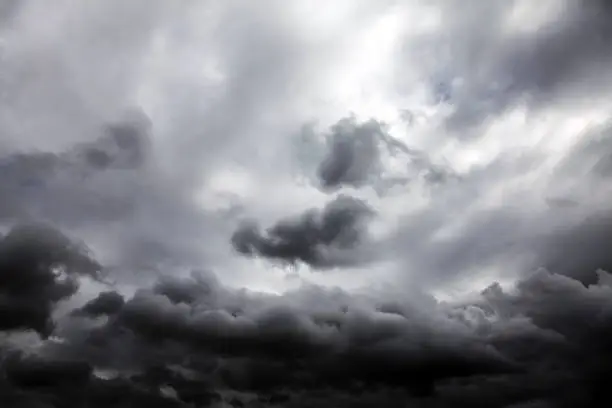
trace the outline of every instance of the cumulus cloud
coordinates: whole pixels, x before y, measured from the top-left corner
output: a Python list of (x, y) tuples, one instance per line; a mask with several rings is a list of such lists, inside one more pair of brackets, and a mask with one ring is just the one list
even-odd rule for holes
[(112, 291), (100, 292), (97, 297), (89, 301), (82, 307), (74, 311), (75, 315), (85, 315), (95, 317), (114, 314), (120, 310), (123, 306), (124, 302), (123, 296), (116, 292)]
[[(162, 282), (152, 290), (143, 290), (135, 294), (104, 326), (95, 328), (91, 336), (67, 337), (65, 346), (60, 345), (53, 353), (78, 353), (78, 357), (91, 356), (92, 360), (110, 367), (131, 362), (133, 369), (148, 364), (181, 364), (205, 377), (212, 383), (221, 381), (236, 389), (246, 391), (260, 391), (317, 389), (330, 386), (340, 390), (359, 386), (362, 382), (410, 390), (415, 393), (432, 392), (433, 383), (439, 379), (491, 373), (515, 372), (518, 367), (490, 347), (459, 322), (441, 316), (438, 321), (405, 303), (396, 306), (396, 312), (380, 311), (393, 308), (381, 300), (354, 297), (345, 292), (313, 287), (280, 296), (260, 295), (233, 290), (218, 284), (214, 278), (200, 276), (187, 280)], [(126, 347), (142, 350), (144, 354), (127, 351), (128, 360), (113, 358), (108, 347), (116, 341)], [(200, 296), (189, 298), (179, 298), (161, 293), (175, 293), (178, 285)], [(193, 361), (183, 361), (186, 354), (193, 355)]]
[[(254, 406), (283, 402), (289, 406), (304, 406), (326, 399), (340, 406), (353, 406), (358, 399), (374, 406), (378, 403), (393, 404), (393, 398), (420, 406), (469, 406), (479, 401), (495, 408), (537, 402), (546, 406), (563, 406), (568, 403), (589, 407), (607, 401), (603, 380), (609, 372), (610, 274), (600, 271), (595, 284), (587, 286), (571, 278), (539, 269), (507, 290), (494, 283), (470, 302), (417, 304), (405, 299), (392, 299), (309, 286), (281, 295), (260, 294), (226, 287), (211, 273), (196, 273), (187, 279), (165, 278), (152, 287), (140, 290), (102, 322), (91, 324), (94, 314), (66, 316), (54, 334), (63, 340), (47, 344), (32, 358), (15, 352), (4, 353), (3, 379), (16, 394), (43, 401), (47, 398), (111, 401), (132, 401), (147, 398), (174, 406), (225, 401)], [(170, 394), (159, 392), (165, 386), (173, 390)], [(84, 383), (78, 390), (66, 384)], [(94, 373), (112, 373), (112, 379)]]
[(232, 236), (231, 241), (233, 246), (239, 253), (250, 256), (259, 256), (290, 263), (303, 262), (315, 268), (327, 268), (352, 262), (352, 257), (348, 257), (342, 253), (357, 248), (364, 235), (365, 221), (373, 216), (374, 212), (364, 201), (345, 195), (340, 195), (328, 203), (321, 210), (313, 209), (298, 217), (282, 220), (262, 233), (256, 223), (250, 222), (244, 222)]

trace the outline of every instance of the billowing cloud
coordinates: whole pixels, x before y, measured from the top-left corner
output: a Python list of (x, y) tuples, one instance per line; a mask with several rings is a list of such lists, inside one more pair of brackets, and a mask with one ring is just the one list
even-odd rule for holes
[[(140, 290), (105, 320), (97, 323), (94, 315), (74, 315), (64, 318), (54, 334), (63, 340), (43, 346), (39, 357), (25, 358), (14, 352), (7, 354), (3, 366), (6, 381), (19, 393), (35, 396), (44, 388), (59, 401), (76, 396), (84, 400), (113, 395), (120, 402), (147, 395), (182, 407), (193, 401), (239, 401), (244, 405), (280, 400), (292, 407), (325, 398), (342, 406), (353, 406), (357, 393), (371, 405), (396, 398), (419, 405), (464, 406), (480, 401), (495, 408), (536, 402), (560, 407), (568, 401), (586, 407), (606, 400), (603, 380), (611, 370), (606, 346), (609, 341), (610, 274), (599, 270), (597, 283), (587, 286), (571, 278), (539, 269), (507, 290), (494, 283), (470, 302), (417, 304), (406, 299), (380, 298), (311, 286), (281, 295), (260, 294), (228, 288), (209, 273), (195, 273), (188, 279), (165, 278), (150, 288)], [(77, 393), (63, 385), (62, 380), (83, 382), (87, 393)], [(162, 395), (164, 387), (173, 391)]]
[(74, 311), (76, 315), (83, 315), (95, 317), (106, 315), (111, 315), (116, 313), (123, 307), (124, 303), (123, 296), (116, 292), (109, 291), (99, 293), (97, 297), (89, 301), (81, 308)]
[(50, 227), (42, 225), (22, 225), (14, 228), (0, 240), (0, 330), (34, 330), (44, 336), (48, 336), (53, 328), (52, 313), (55, 305), (62, 300), (68, 298), (78, 291), (78, 275), (99, 279), (100, 265), (90, 257), (87, 249), (72, 241), (60, 232)]

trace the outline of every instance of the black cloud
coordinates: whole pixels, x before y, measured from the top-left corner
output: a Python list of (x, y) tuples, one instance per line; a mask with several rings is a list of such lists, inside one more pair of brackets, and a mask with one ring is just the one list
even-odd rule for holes
[[(484, 290), (477, 300), (461, 304), (438, 304), (432, 308), (415, 305), (406, 300), (380, 299), (309, 286), (283, 295), (263, 295), (224, 287), (212, 274), (195, 275), (187, 279), (165, 278), (149, 289), (141, 289), (102, 325), (86, 325), (87, 316), (71, 317), (57, 332), (64, 342), (46, 345), (42, 352), (49, 360), (85, 362), (100, 369), (115, 370), (127, 396), (137, 391), (155, 394), (161, 385), (172, 387), (181, 405), (193, 401), (230, 401), (247, 406), (271, 405), (276, 401), (291, 407), (311, 406), (318, 401), (332, 401), (338, 406), (394, 406), (392, 401), (404, 401), (415, 406), (467, 407), (477, 403), (493, 407), (522, 406), (572, 406), (599, 407), (611, 402), (604, 383), (612, 372), (612, 356), (607, 346), (612, 338), (612, 289), (610, 275), (599, 271), (597, 283), (587, 286), (572, 278), (540, 270), (519, 281), (513, 289), (504, 291), (497, 283)], [(20, 388), (32, 386), (12, 381)], [(249, 399), (253, 392), (260, 396), (257, 400)]]
[[(125, 364), (126, 360), (112, 356), (112, 342), (119, 341), (126, 348), (132, 364), (143, 369), (149, 364), (182, 364), (214, 383), (222, 382), (238, 390), (265, 392), (284, 389), (296, 391), (332, 386), (340, 390), (358, 389), (361, 384), (398, 388), (410, 393), (424, 394), (433, 392), (434, 381), (446, 378), (517, 371), (518, 367), (467, 331), (454, 330), (452, 321), (434, 325), (406, 304), (404, 308), (405, 316), (376, 312), (376, 303), (363, 303), (342, 292), (334, 293), (316, 287), (280, 297), (249, 294), (220, 286), (212, 277), (173, 281), (167, 280), (150, 290), (140, 290), (105, 326), (96, 328), (90, 336), (67, 338), (68, 354), (79, 352), (78, 357), (89, 356), (92, 362), (101, 365)], [(190, 287), (199, 296), (181, 304), (161, 293), (175, 293), (161, 288)]]
[(73, 242), (60, 232), (48, 226), (36, 224), (16, 226), (0, 240), (0, 329), (7, 330), (32, 329), (45, 336), (50, 334), (53, 326), (51, 315), (54, 305), (60, 301), (73, 295), (78, 289), (78, 279), (80, 275), (99, 279), (100, 266), (91, 257), (85, 247)]
[(256, 223), (243, 223), (232, 236), (231, 241), (233, 246), (239, 253), (250, 256), (260, 256), (271, 259), (292, 263), (300, 261), (317, 268), (324, 268), (338, 266), (349, 261), (337, 255), (335, 251), (354, 249), (360, 242), (363, 236), (365, 223), (375, 212), (363, 201), (349, 196), (341, 195), (331, 201), (321, 210), (310, 210), (298, 217), (282, 220), (262, 233)]
[[(159, 390), (159, 386), (172, 381), (170, 376), (158, 378), (163, 383), (148, 387), (139, 377), (114, 379), (103, 379), (95, 376), (91, 365), (85, 362), (76, 360), (54, 360), (33, 356), (27, 356), (17, 352), (11, 352), (4, 360), (0, 380), (0, 402), (5, 406), (20, 408), (41, 407), (98, 407), (102, 408), (120, 406), (175, 407), (185, 407), (180, 402), (163, 395)], [(207, 401), (201, 398), (201, 402), (215, 401), (211, 398)]]

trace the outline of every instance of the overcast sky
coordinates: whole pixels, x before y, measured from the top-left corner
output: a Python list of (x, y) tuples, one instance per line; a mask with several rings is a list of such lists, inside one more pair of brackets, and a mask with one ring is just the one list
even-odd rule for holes
[[(0, 233), (0, 317), (3, 397), (10, 406), (54, 406), (53, 398), (112, 405), (114, 401), (179, 406), (322, 406), (394, 406), (399, 400), (418, 406), (469, 406), (478, 400), (492, 407), (597, 406), (593, 396), (604, 391), (597, 381), (612, 373), (612, 357), (601, 339), (611, 339), (612, 257), (607, 249), (612, 241), (612, 101), (612, 9), (604, 0), (405, 0), (338, 0), (326, 3), (312, 0), (99, 0), (0, 0)], [(55, 377), (85, 382), (79, 391), (55, 382), (46, 391), (30, 375), (46, 364), (57, 364)], [(197, 403), (191, 381), (208, 393)]]

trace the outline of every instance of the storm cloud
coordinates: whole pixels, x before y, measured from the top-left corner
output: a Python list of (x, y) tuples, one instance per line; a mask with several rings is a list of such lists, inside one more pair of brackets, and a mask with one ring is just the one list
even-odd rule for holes
[(86, 276), (98, 280), (101, 267), (90, 255), (87, 248), (73, 242), (59, 231), (45, 225), (32, 224), (16, 226), (0, 240), (0, 328), (4, 330), (34, 330), (44, 336), (49, 336), (53, 327), (52, 313), (55, 305), (62, 300), (68, 298), (77, 292), (79, 285), (78, 276)]
[[(610, 339), (610, 274), (598, 270), (596, 282), (588, 287), (574, 279), (539, 269), (507, 290), (494, 283), (469, 302), (416, 304), (407, 299), (359, 295), (310, 285), (282, 295), (260, 294), (226, 287), (212, 273), (195, 273), (187, 279), (165, 278), (150, 288), (140, 290), (105, 320), (96, 324), (94, 314), (73, 314), (63, 319), (54, 334), (63, 340), (42, 346), (37, 357), (22, 357), (16, 352), (7, 353), (2, 364), (6, 380), (15, 393), (44, 401), (51, 396), (59, 401), (77, 397), (83, 400), (128, 401), (147, 397), (174, 406), (187, 406), (192, 401), (237, 401), (248, 406), (280, 400), (292, 407), (325, 398), (341, 406), (355, 406), (355, 393), (373, 405), (396, 398), (420, 406), (469, 406), (477, 400), (495, 408), (537, 402), (546, 406), (592, 406), (607, 401), (604, 382), (612, 367), (606, 346)], [(85, 384), (77, 390), (66, 385), (77, 381)], [(92, 375), (103, 372), (112, 373), (112, 379)], [(174, 391), (163, 395), (164, 387)]]
[(607, 382), (612, 372), (611, 338), (612, 258), (606, 254), (612, 235), (610, 160), (610, 8), (605, 1), (531, 0), (472, 2), (441, 0), (427, 2), (339, 1), (322, 8), (305, 1), (222, 2), (92, 1), (59, 0), (53, 4), (34, 0), (0, 2), (0, 405), (10, 407), (398, 407), (610, 407)]

